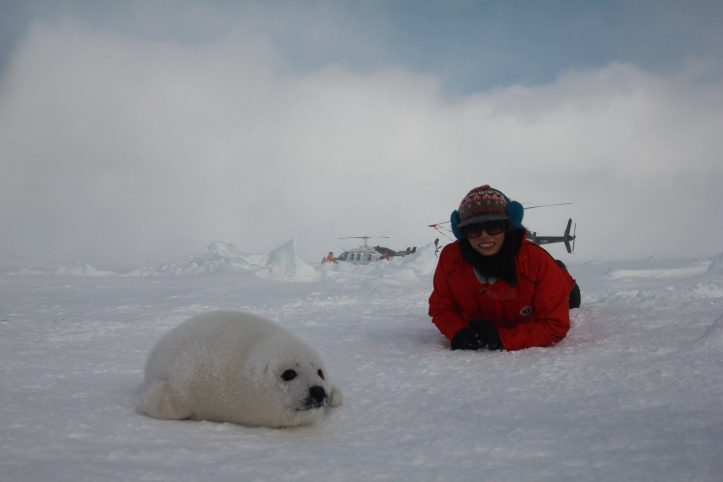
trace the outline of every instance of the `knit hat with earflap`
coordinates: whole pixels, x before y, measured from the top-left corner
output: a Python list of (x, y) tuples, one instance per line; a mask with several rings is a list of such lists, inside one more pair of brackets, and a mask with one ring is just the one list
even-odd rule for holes
[(459, 228), (472, 224), (496, 220), (509, 220), (510, 226), (514, 229), (520, 228), (524, 213), (524, 209), (518, 201), (510, 201), (501, 191), (491, 188), (488, 184), (473, 189), (463, 198), (458, 210), (453, 212), (451, 218), (452, 230), (458, 240), (465, 239)]

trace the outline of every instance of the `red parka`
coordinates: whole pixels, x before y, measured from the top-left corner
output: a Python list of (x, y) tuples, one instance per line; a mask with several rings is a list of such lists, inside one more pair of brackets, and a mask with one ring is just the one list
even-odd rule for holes
[(434, 290), (429, 300), (429, 314), (441, 333), (451, 340), (458, 330), (468, 326), (469, 320), (487, 320), (496, 325), (504, 350), (517, 350), (532, 347), (543, 347), (563, 340), (570, 327), (568, 297), (575, 281), (566, 270), (560, 268), (550, 254), (530, 241), (525, 240), (515, 258), (518, 285), (514, 287), (501, 280), (493, 284), (482, 284), (475, 276), (472, 265), (462, 258), (459, 241), (448, 245), (441, 251), (434, 278)]

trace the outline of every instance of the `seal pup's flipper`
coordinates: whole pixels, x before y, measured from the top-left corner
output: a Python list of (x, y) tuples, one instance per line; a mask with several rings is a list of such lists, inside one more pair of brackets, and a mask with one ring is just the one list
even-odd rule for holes
[(180, 420), (189, 418), (193, 415), (189, 409), (185, 408), (182, 397), (173, 389), (167, 381), (154, 381), (146, 387), (141, 399), (141, 406), (144, 412), (154, 418), (169, 420)]

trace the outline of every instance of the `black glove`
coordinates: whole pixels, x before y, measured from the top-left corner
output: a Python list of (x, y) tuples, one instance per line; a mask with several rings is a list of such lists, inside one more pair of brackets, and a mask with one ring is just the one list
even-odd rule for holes
[(474, 334), (478, 345), (477, 349), (502, 350), (502, 346), (498, 331), (492, 322), (483, 320), (470, 320), (469, 325)]
[(460, 349), (465, 350), (479, 350), (483, 349), (492, 350), (502, 350), (502, 344), (497, 330), (491, 322), (482, 320), (470, 320), (470, 327), (466, 327), (459, 330), (454, 336), (452, 340), (451, 349), (454, 350)]
[(457, 350), (459, 349), (464, 350), (476, 350), (480, 348), (479, 342), (475, 333), (471, 328), (466, 327), (457, 331), (453, 337), (451, 344), (451, 350)]

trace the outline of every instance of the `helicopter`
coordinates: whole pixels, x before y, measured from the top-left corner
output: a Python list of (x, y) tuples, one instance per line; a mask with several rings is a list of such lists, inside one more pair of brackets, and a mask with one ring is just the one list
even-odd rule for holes
[(348, 250), (344, 249), (342, 254), (335, 258), (337, 260), (350, 262), (353, 264), (360, 264), (364, 265), (384, 259), (389, 259), (396, 256), (405, 256), (411, 254), (416, 253), (416, 246), (412, 248), (408, 247), (403, 251), (396, 251), (392, 249), (380, 246), (368, 246), (368, 239), (375, 238), (390, 238), (386, 236), (360, 236), (356, 237), (344, 237), (338, 239), (364, 239), (364, 245)]

